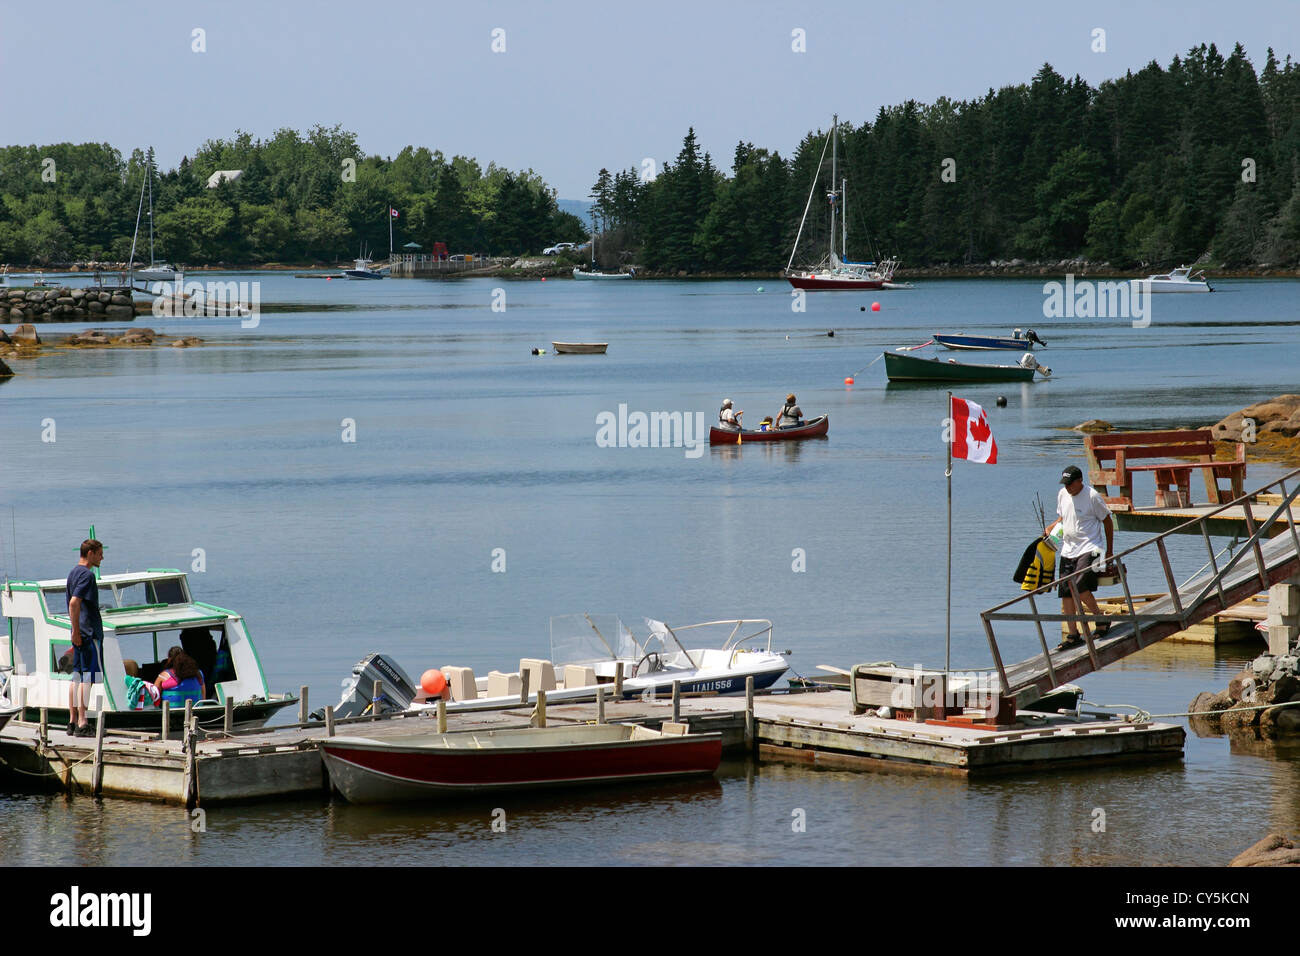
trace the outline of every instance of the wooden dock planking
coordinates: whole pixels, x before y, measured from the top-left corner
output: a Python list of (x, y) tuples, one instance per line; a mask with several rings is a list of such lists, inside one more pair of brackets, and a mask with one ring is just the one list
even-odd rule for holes
[[(1230, 537), (1244, 537), (1249, 534), (1244, 505), (1233, 505), (1211, 516), (1220, 506), (1208, 504), (1183, 507), (1143, 508), (1126, 512), (1120, 511), (1112, 512), (1117, 530), (1142, 532), (1155, 534), (1176, 529), (1199, 517), (1205, 517), (1209, 533), (1215, 536)], [(1276, 507), (1278, 501), (1257, 500), (1251, 504), (1251, 516), (1257, 526), (1262, 525)], [(1287, 533), (1289, 523), (1284, 514), (1269, 530), (1269, 537)], [(1185, 533), (1200, 535), (1200, 528), (1194, 525), (1185, 529)], [(1260, 496), (1264, 499), (1278, 496)]]
[[(1180, 758), (1184, 730), (1172, 725), (1095, 722), (1072, 723), (1069, 718), (1038, 716), (1034, 725), (1013, 729), (946, 726), (852, 715), (850, 693), (837, 691), (754, 696), (754, 748), (761, 759), (789, 760), (817, 765), (977, 775), (1119, 760)], [(187, 793), (187, 756), (182, 740), (142, 740), (140, 734), (106, 734), (102, 754), (101, 793), (173, 803), (209, 805), (319, 795), (325, 779), (317, 742), (326, 734), (323, 723), (307, 727), (291, 726), (198, 740), (195, 747), (196, 794)], [(90, 741), (51, 730), (47, 751), (39, 751), (39, 726), (12, 722), (0, 740), (0, 759), (33, 773), (43, 767), (75, 793), (91, 793), (93, 748)], [(721, 732), (727, 753), (746, 753), (746, 702), (741, 696), (680, 700), (678, 718), (694, 732)], [(436, 731), (437, 720), (432, 713), (339, 724), (338, 734), (392, 739)], [(449, 732), (528, 727), (533, 708), (516, 706), (506, 710), (448, 713)], [(660, 725), (674, 716), (672, 700), (604, 702), (607, 721)], [(548, 705), (547, 724), (596, 722), (595, 704)]]

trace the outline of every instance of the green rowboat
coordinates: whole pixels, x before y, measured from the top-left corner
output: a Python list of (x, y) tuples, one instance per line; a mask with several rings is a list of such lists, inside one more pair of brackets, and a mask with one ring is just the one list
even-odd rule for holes
[(916, 382), (937, 383), (960, 382), (1028, 382), (1033, 380), (1036, 370), (1015, 365), (981, 365), (961, 363), (953, 360), (927, 359), (901, 353), (884, 352), (886, 376), (890, 382)]

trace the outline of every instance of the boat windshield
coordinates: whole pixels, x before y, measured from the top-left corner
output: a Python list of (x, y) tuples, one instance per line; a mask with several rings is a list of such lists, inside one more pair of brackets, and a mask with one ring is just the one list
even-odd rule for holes
[[(162, 605), (184, 604), (189, 603), (181, 577), (118, 583), (102, 580), (99, 586), (99, 600), (101, 611), (116, 608)], [(42, 588), (42, 594), (49, 613), (56, 615), (68, 615), (66, 587)]]
[(617, 615), (580, 613), (576, 614), (555, 616), (550, 619), (551, 659), (556, 665), (573, 664), (586, 664), (617, 659), (639, 659), (642, 653), (639, 643)]

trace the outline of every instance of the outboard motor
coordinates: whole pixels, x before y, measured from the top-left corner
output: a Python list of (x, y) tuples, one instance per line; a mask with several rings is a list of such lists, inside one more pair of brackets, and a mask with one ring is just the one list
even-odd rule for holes
[(1049, 378), (1051, 374), (1051, 369), (1038, 361), (1032, 352), (1025, 352), (1021, 357), (1018, 363), (1021, 367), (1035, 370), (1045, 378)]
[[(371, 714), (372, 703), (379, 714), (406, 710), (418, 692), (409, 677), (399, 665), (379, 653), (372, 653), (357, 663), (343, 683), (343, 693), (339, 703), (334, 709), (335, 718), (359, 717)], [(312, 719), (324, 720), (324, 709), (311, 713)], [(379, 696), (373, 701), (375, 681), (381, 682)]]

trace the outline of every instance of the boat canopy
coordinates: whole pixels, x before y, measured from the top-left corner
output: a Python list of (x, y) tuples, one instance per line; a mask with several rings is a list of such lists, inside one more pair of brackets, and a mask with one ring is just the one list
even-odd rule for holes
[[(193, 602), (184, 573), (173, 569), (152, 569), (146, 572), (105, 575), (99, 579), (100, 609), (106, 636), (172, 630), (190, 627), (213, 627), (223, 625), (234, 613), (199, 602)], [(56, 579), (36, 582), (9, 582), (14, 587), (39, 588), (47, 614), (58, 625), (69, 626), (69, 621), (65, 581)]]

